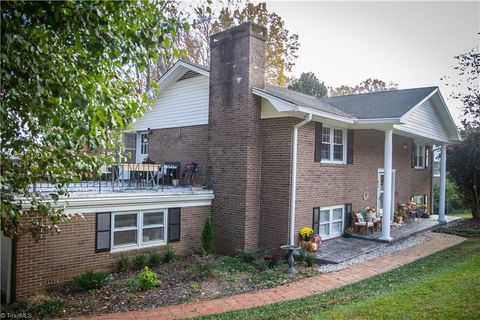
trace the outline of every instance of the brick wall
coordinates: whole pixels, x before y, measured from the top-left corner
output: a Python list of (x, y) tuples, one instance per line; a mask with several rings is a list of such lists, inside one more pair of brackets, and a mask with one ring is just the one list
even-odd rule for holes
[(196, 175), (193, 183), (196, 185), (202, 185), (208, 183), (208, 131), (208, 125), (193, 126), (174, 128), (154, 129), (149, 137), (149, 156), (155, 163), (162, 164), (166, 162), (180, 162), (182, 171), (186, 164), (196, 162), (199, 166), (199, 170)]
[[(17, 242), (16, 271), (16, 293), (17, 297), (25, 296), (45, 289), (50, 285), (71, 280), (75, 276), (89, 270), (100, 270), (113, 271), (115, 261), (122, 255), (133, 255), (154, 250), (164, 250), (163, 246), (113, 253), (106, 252), (102, 253), (95, 253), (95, 214), (85, 214), (85, 218), (61, 226), (62, 233), (55, 235), (49, 235), (36, 243), (29, 238), (22, 239)], [(182, 208), (181, 221), (181, 241), (172, 243), (174, 250), (179, 254), (189, 254), (201, 248), (201, 235), (205, 219), (209, 215), (210, 207), (196, 207)]]
[[(383, 168), (384, 132), (375, 130), (354, 130), (354, 163), (350, 165), (344, 164), (331, 164), (314, 162), (314, 139), (315, 127), (314, 123), (310, 123), (299, 129), (298, 145), (296, 218), (295, 229), (296, 234), (303, 226), (312, 226), (312, 212), (314, 207), (337, 205), (352, 203), (354, 211), (369, 206), (377, 206), (377, 177), (379, 168)], [(291, 135), (293, 125), (302, 120), (290, 118), (262, 119), (263, 152), (262, 173), (262, 200), (260, 226), (260, 246), (275, 249), (288, 242), (290, 173)], [(396, 202), (408, 201), (412, 195), (428, 194), (431, 205), (431, 162), (428, 168), (419, 170), (411, 168), (411, 149), (412, 139), (394, 135), (393, 140), (393, 167), (396, 171)], [(369, 192), (369, 199), (363, 200), (364, 190)]]
[(215, 247), (218, 252), (234, 254), (237, 249), (246, 250), (256, 248), (258, 244), (258, 237), (260, 210), (261, 146), (260, 123), (261, 99), (252, 94), (252, 87), (264, 87), (264, 37), (259, 35), (260, 31), (265, 33), (264, 28), (258, 27), (250, 23), (246, 23), (212, 36), (211, 45), (209, 104), (209, 127), (208, 131), (209, 149), (209, 163), (212, 167), (212, 184), (215, 195), (212, 205), (212, 218), (214, 229)]

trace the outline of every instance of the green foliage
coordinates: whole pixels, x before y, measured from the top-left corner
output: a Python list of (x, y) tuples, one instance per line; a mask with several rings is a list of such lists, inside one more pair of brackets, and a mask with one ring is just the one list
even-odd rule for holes
[(108, 277), (108, 273), (104, 272), (99, 272), (89, 271), (84, 273), (79, 276), (73, 278), (74, 283), (80, 287), (85, 290), (99, 289), (105, 285)]
[(215, 261), (211, 256), (204, 256), (202, 257), (198, 257), (195, 262), (191, 263), (187, 268), (187, 273), (190, 278), (196, 280), (202, 279), (203, 280), (212, 277), (216, 266)]
[(205, 223), (204, 228), (202, 232), (202, 237), (201, 239), (202, 243), (202, 247), (205, 253), (209, 254), (212, 253), (213, 249), (213, 228), (212, 224), (211, 219), (210, 217), (207, 217)]
[(162, 261), (162, 256), (160, 252), (155, 250), (150, 252), (149, 251), (148, 259), (149, 265), (152, 267), (158, 266)]
[(288, 90), (289, 89), (302, 93), (319, 98), (327, 97), (328, 90), (324, 83), (319, 81), (313, 72), (306, 73), (301, 73), (300, 78), (292, 78), (288, 86)]
[(117, 272), (123, 272), (127, 271), (130, 266), (130, 260), (128, 256), (121, 256), (116, 262), (116, 268)]
[(345, 85), (340, 86), (336, 88), (330, 88), (329, 96), (336, 96), (356, 94), (377, 92), (395, 90), (398, 88), (398, 84), (391, 82), (387, 83), (381, 80), (368, 78), (357, 85), (352, 87)]
[(133, 265), (134, 269), (139, 270), (143, 269), (147, 264), (147, 256), (144, 254), (138, 254), (140, 255), (136, 255), (133, 259)]
[(308, 267), (313, 267), (315, 265), (316, 261), (316, 255), (314, 253), (310, 252), (306, 252), (304, 259), (304, 261)]
[(138, 274), (137, 279), (138, 277), (138, 285), (139, 289), (143, 291), (150, 290), (154, 288), (158, 285), (158, 282), (156, 274), (152, 271), (146, 266), (145, 266), (142, 271)]
[(264, 248), (259, 248), (248, 251), (244, 251), (238, 250), (236, 255), (240, 260), (245, 262), (248, 263), (252, 263), (256, 260), (264, 258), (266, 251)]
[(169, 263), (174, 259), (176, 255), (175, 251), (171, 245), (169, 244), (168, 244), (165, 249), (162, 256), (162, 262), (165, 263)]
[(255, 267), (251, 264), (243, 261), (237, 257), (223, 256), (221, 260), (220, 264), (215, 267), (215, 270), (219, 272), (251, 272), (255, 271)]
[(18, 310), (21, 312), (25, 312), (28, 314), (34, 315), (37, 318), (54, 318), (63, 316), (63, 311), (67, 306), (63, 299), (57, 296), (43, 295), (37, 295), (31, 298), (27, 306)]
[[(178, 52), (172, 44), (163, 41), (189, 25), (164, 16), (165, 8), (176, 4), (166, 1), (59, 1), (45, 2), (39, 1), (1, 2), (1, 55), (0, 124), (1, 156), (0, 160), (1, 216), (1, 230), (7, 237), (18, 238), (27, 234), (38, 240), (47, 231), (59, 231), (58, 224), (69, 219), (62, 209), (54, 206), (59, 197), (68, 195), (68, 184), (86, 177), (96, 177), (102, 164), (114, 162), (119, 156), (119, 139), (135, 118), (139, 117), (149, 103), (146, 94), (138, 93), (138, 85), (132, 76), (133, 69), (143, 70), (158, 58), (159, 47), (173, 48), (178, 58)], [(31, 186), (34, 182), (50, 182), (56, 189), (47, 195), (36, 192)], [(31, 223), (27, 223), (21, 218), (34, 213), (40, 216)], [(31, 201), (18, 202), (14, 200), (18, 196), (24, 196)]]
[(263, 287), (272, 288), (277, 286), (283, 283), (288, 279), (288, 275), (283, 271), (279, 271), (271, 269), (264, 269), (264, 270), (255, 274), (250, 278), (249, 277), (249, 282), (256, 285), (260, 285)]
[[(447, 177), (446, 182), (445, 194), (446, 200), (446, 205), (445, 209), (447, 214), (452, 214), (452, 213), (465, 210), (461, 199), (460, 194), (452, 180)], [(434, 184), (433, 189), (434, 195), (433, 210), (434, 213), (438, 213), (439, 209), (439, 205), (440, 185), (438, 184)]]
[(450, 145), (447, 149), (447, 169), (450, 178), (456, 185), (464, 204), (471, 209), (473, 218), (480, 218), (480, 126), (479, 128), (466, 130), (463, 134), (463, 140), (456, 144)]

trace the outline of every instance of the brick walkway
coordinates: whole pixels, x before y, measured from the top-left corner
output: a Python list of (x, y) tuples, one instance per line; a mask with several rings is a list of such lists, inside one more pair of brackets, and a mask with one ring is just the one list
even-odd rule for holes
[(86, 317), (90, 320), (111, 319), (136, 320), (143, 319), (147, 320), (162, 319), (180, 319), (254, 307), (283, 301), (292, 300), (324, 292), (380, 274), (434, 253), (463, 242), (465, 239), (457, 236), (438, 233), (431, 233), (431, 239), (410, 248), (366, 261), (338, 271), (304, 279), (297, 282), (269, 289), (236, 295), (220, 299), (205, 301), (201, 301), (138, 311), (125, 312)]

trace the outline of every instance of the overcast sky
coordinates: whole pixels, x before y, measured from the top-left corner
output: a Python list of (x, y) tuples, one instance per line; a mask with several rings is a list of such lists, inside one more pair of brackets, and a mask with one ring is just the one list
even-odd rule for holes
[[(362, 2), (358, 1), (344, 2), (337, 1), (331, 2), (268, 1), (267, 8), (279, 14), (284, 20), (288, 30), (299, 35), (301, 45), (293, 72), (297, 76), (302, 72), (313, 71), (327, 86), (354, 85), (370, 77), (398, 83), (400, 88), (439, 86), (444, 97), (448, 98), (450, 90), (440, 78), (453, 73), (454, 56), (478, 47), (480, 27), (480, 1), (474, 2), (394, 2), (390, 1)], [(452, 114), (457, 122), (459, 115), (457, 102), (446, 99)]]

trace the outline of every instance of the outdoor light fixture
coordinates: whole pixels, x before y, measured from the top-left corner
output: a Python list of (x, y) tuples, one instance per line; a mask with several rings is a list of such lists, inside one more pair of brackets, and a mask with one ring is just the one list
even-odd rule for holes
[(403, 145), (403, 149), (406, 150), (407, 149), (407, 145), (405, 142)]

